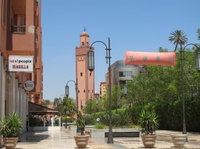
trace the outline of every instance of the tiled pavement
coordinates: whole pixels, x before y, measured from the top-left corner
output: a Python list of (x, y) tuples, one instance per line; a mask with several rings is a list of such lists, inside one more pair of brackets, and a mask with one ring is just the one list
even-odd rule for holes
[[(54, 130), (48, 131), (32, 132), (30, 131), (23, 134), (20, 138), (20, 143), (19, 141), (15, 149), (77, 149), (73, 136), (75, 135), (75, 127), (74, 129), (73, 126), (71, 131), (64, 129), (62, 130), (64, 131)], [(92, 134), (92, 139), (90, 139), (87, 148), (94, 149), (129, 149), (144, 148), (140, 137), (130, 138), (114, 138), (114, 143), (112, 144), (107, 144), (105, 139), (101, 134), (100, 136), (101, 131), (97, 131)], [(157, 138), (155, 148), (160, 149), (158, 148), (166, 149), (168, 148), (175, 149), (171, 141), (170, 134), (176, 132), (170, 131), (157, 131)], [(200, 149), (200, 134), (198, 133), (187, 133), (188, 135), (188, 141), (185, 145), (185, 148), (192, 149)]]

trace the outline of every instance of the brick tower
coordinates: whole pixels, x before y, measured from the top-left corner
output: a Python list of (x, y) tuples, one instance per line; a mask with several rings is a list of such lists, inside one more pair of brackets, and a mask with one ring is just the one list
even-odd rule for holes
[[(80, 36), (80, 46), (76, 47), (76, 79), (78, 90), (78, 95), (77, 99), (78, 105), (78, 109), (81, 110), (85, 105), (87, 100), (89, 99), (93, 99), (94, 97), (94, 71), (92, 72), (89, 71), (87, 66), (88, 66), (87, 52), (89, 51), (90, 47), (90, 36), (84, 31)], [(94, 48), (91, 49), (94, 50)]]

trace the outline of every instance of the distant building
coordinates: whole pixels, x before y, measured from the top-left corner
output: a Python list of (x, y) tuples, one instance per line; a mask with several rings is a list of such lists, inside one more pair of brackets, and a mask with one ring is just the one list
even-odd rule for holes
[[(140, 73), (141, 69), (141, 66), (137, 65), (125, 65), (125, 61), (123, 60), (119, 60), (117, 61), (111, 65), (111, 87), (113, 87), (115, 85), (119, 85), (123, 88), (122, 89), (125, 87), (126, 83), (126, 81), (128, 81), (132, 80), (132, 76), (136, 76)], [(108, 87), (109, 81), (109, 74), (107, 71), (106, 76), (106, 84)]]
[[(80, 36), (80, 44), (77, 48), (76, 46), (76, 81), (78, 85), (77, 87), (78, 89), (78, 95), (77, 100), (78, 104), (78, 108), (80, 111), (82, 107), (84, 107), (88, 99), (94, 99), (94, 71), (90, 72), (88, 69), (87, 53), (90, 49), (90, 36), (84, 31)], [(94, 48), (91, 49), (94, 50)]]
[(106, 82), (100, 82), (99, 85), (99, 98), (102, 98), (106, 93)]
[[(76, 80), (73, 80), (77, 82), (78, 94), (77, 101), (78, 109), (81, 110), (83, 106), (84, 107), (88, 99), (95, 99), (96, 93), (94, 92), (95, 88), (95, 84), (94, 77), (95, 79), (94, 73), (94, 69), (91, 73), (88, 69), (88, 60), (87, 54), (90, 49), (91, 48), (91, 50), (94, 50), (94, 47), (91, 47), (90, 46), (90, 36), (84, 31), (80, 36), (80, 45), (76, 47)], [(135, 76), (139, 74), (140, 72), (141, 67), (137, 65), (125, 65), (125, 64), (124, 60), (120, 60), (115, 62), (115, 63), (111, 65), (111, 87), (115, 85), (119, 85), (123, 88), (128, 80), (132, 80), (132, 76), (134, 75)], [(109, 73), (106, 73), (106, 78), (105, 82), (100, 82), (99, 85), (99, 98), (101, 98), (106, 94), (106, 90), (108, 86), (109, 82)]]

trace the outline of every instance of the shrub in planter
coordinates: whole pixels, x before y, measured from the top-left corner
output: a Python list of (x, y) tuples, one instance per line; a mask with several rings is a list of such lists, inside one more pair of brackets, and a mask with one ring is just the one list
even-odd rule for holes
[(0, 123), (0, 135), (3, 135), (3, 139), (4, 145), (6, 148), (7, 149), (14, 149), (16, 146), (18, 139), (19, 134), (22, 128), (22, 118), (18, 116), (14, 111), (12, 114), (11, 114), (7, 117), (3, 118), (2, 122), (1, 120)]
[(74, 137), (76, 144), (78, 148), (85, 148), (87, 146), (89, 138), (89, 135), (85, 135), (84, 133), (85, 127), (85, 118), (80, 111), (77, 111), (77, 121), (76, 119), (77, 126), (81, 132), (81, 135), (75, 135)]
[(158, 128), (159, 127), (158, 118), (158, 117), (154, 110), (150, 111), (142, 110), (139, 117), (139, 121), (138, 121), (141, 128), (141, 131), (143, 135), (141, 135), (143, 143), (144, 146), (146, 147), (150, 147), (150, 148), (154, 147), (156, 138), (156, 135), (154, 133)]
[(20, 132), (22, 128), (22, 119), (14, 112), (11, 114), (7, 117), (6, 117), (1, 121), (0, 122), (0, 134), (4, 136), (2, 137), (18, 137)]

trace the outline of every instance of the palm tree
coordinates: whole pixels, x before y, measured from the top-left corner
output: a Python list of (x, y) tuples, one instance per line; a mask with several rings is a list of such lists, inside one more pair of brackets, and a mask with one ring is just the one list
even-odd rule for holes
[(183, 45), (188, 42), (186, 41), (188, 40), (184, 32), (180, 30), (176, 30), (173, 32), (169, 34), (173, 35), (169, 37), (169, 41), (174, 43), (175, 47), (174, 51), (176, 51), (178, 45), (180, 45), (181, 50), (182, 49), (182, 45)]
[(184, 92), (184, 80), (183, 59), (184, 59), (183, 56), (182, 46), (183, 45), (188, 42), (186, 41), (188, 40), (184, 32), (180, 30), (177, 30), (171, 33), (172, 36), (169, 37), (169, 41), (174, 43), (175, 47), (174, 51), (176, 51), (177, 46), (180, 45), (181, 63), (181, 71), (182, 87), (182, 101), (183, 117), (183, 134), (186, 134), (186, 130), (185, 117), (185, 103), (184, 99), (185, 101), (184, 97), (185, 99), (184, 95), (185, 97)]

